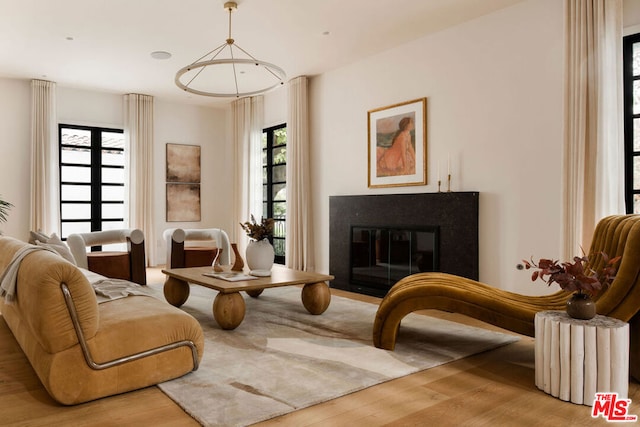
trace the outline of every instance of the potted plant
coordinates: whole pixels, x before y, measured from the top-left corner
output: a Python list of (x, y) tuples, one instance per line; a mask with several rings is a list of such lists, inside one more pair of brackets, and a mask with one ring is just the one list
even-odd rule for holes
[(274, 262), (274, 249), (269, 239), (273, 236), (274, 222), (273, 218), (261, 218), (260, 222), (255, 221), (255, 216), (251, 215), (251, 220), (240, 224), (243, 229), (251, 240), (246, 250), (245, 259), (252, 275), (269, 276)]
[(585, 254), (581, 257), (575, 256), (572, 262), (559, 262), (558, 260), (542, 259), (536, 264), (533, 260), (529, 261), (523, 260), (526, 269), (535, 269), (531, 276), (532, 281), (539, 279), (548, 284), (557, 283), (563, 291), (573, 292), (572, 296), (567, 302), (567, 313), (574, 318), (587, 320), (593, 318), (597, 312), (592, 296), (609, 286), (615, 278), (617, 271), (615, 264), (620, 260), (621, 255), (610, 259), (606, 253), (601, 252), (604, 263), (603, 269), (596, 271), (588, 266), (589, 259)]

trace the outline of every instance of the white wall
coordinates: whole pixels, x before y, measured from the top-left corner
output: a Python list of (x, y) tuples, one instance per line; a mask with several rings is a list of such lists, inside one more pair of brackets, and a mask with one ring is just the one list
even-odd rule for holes
[[(194, 228), (217, 227), (228, 228), (232, 226), (228, 206), (232, 191), (229, 184), (232, 171), (232, 160), (231, 143), (228, 134), (228, 109), (207, 108), (169, 103), (156, 99), (154, 103), (154, 174), (157, 184), (154, 194), (156, 233), (155, 241), (147, 241), (147, 245), (155, 245), (157, 264), (165, 263), (166, 249), (160, 236), (166, 227), (190, 227)], [(29, 80), (0, 79), (0, 124), (4, 134), (0, 141), (0, 156), (2, 163), (0, 170), (0, 193), (16, 206), (10, 213), (8, 222), (3, 227), (4, 233), (21, 239), (28, 239), (30, 203), (29, 191), (30, 181), (30, 113), (31, 98)], [(165, 183), (166, 143), (200, 145), (202, 157), (202, 179), (201, 188), (202, 214), (200, 222), (180, 223), (167, 223), (165, 211)], [(57, 103), (58, 121), (62, 123), (110, 127), (124, 127), (123, 98), (121, 94), (90, 91), (57, 86)]]
[[(563, 5), (558, 0), (533, 0), (522, 3), (314, 78), (311, 85), (312, 164), (315, 224), (315, 235), (319, 237), (317, 266), (320, 271), (329, 271), (329, 195), (436, 192), (436, 164), (440, 161), (443, 168), (450, 154), (452, 165), (452, 191), (480, 191), (480, 279), (497, 287), (530, 294), (546, 293), (544, 284), (532, 284), (527, 273), (516, 270), (516, 264), (530, 256), (557, 257), (560, 251), (561, 211), (561, 166), (563, 127)], [(427, 97), (428, 181), (427, 186), (378, 189), (367, 189), (367, 111), (420, 97)]]

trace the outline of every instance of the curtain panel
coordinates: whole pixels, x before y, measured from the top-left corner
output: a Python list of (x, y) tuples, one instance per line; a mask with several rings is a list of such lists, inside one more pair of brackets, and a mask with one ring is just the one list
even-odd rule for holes
[(582, 253), (580, 248), (588, 248), (597, 222), (603, 217), (612, 214), (624, 213), (624, 159), (622, 81), (622, 0), (565, 0), (566, 33), (565, 38), (565, 118), (563, 199), (564, 203), (563, 222), (563, 256), (569, 259)]
[(126, 162), (128, 170), (127, 188), (129, 196), (127, 209), (129, 216), (129, 228), (140, 228), (144, 233), (146, 244), (147, 265), (151, 266), (156, 265), (155, 224), (153, 212), (153, 199), (154, 189), (153, 166), (154, 124), (154, 100), (152, 96), (137, 94), (126, 94), (124, 98), (125, 126), (124, 131), (128, 161)]
[(258, 222), (262, 216), (262, 153), (261, 141), (263, 124), (263, 95), (254, 97), (242, 98), (232, 102), (233, 137), (235, 170), (234, 185), (234, 225), (229, 234), (233, 242), (237, 242), (240, 253), (245, 253), (248, 239), (241, 230), (239, 224), (248, 221), (253, 213)]
[(41, 230), (47, 233), (57, 232), (60, 236), (60, 219), (59, 172), (59, 158), (57, 140), (56, 87), (54, 82), (38, 80), (31, 80), (32, 103), (31, 108), (31, 195), (30, 225), (32, 230)]
[(308, 80), (306, 76), (301, 76), (289, 81), (289, 95), (287, 126), (287, 208), (286, 231), (286, 251), (285, 255), (287, 267), (299, 270), (308, 271), (314, 271), (313, 211), (311, 201), (311, 193), (309, 127), (308, 86)]

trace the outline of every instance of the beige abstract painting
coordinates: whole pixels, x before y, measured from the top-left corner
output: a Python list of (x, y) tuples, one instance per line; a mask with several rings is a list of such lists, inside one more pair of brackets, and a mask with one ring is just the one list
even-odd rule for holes
[(166, 182), (195, 183), (200, 183), (201, 169), (201, 146), (177, 144), (166, 144)]
[(201, 221), (200, 184), (166, 183), (166, 222), (191, 221)]

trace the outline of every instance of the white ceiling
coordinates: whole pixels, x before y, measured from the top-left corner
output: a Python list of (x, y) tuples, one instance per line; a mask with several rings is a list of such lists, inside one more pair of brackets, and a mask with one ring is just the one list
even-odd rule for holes
[[(0, 77), (53, 80), (64, 86), (121, 93), (137, 92), (181, 102), (205, 105), (215, 105), (231, 99), (216, 99), (189, 94), (179, 89), (174, 83), (176, 71), (223, 43), (228, 35), (228, 13), (224, 8), (223, 0), (0, 0)], [(289, 79), (299, 75), (316, 75), (431, 33), (450, 27), (522, 1), (518, 0), (238, 0), (238, 10), (232, 15), (232, 35), (238, 45), (258, 59), (276, 64), (285, 70)], [(151, 59), (150, 52), (159, 50), (171, 52), (172, 57), (166, 60)]]

